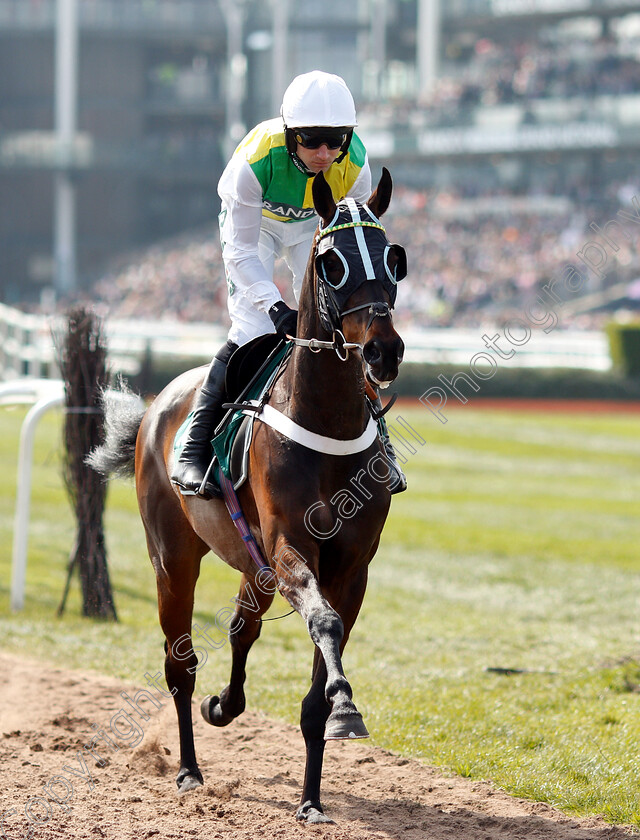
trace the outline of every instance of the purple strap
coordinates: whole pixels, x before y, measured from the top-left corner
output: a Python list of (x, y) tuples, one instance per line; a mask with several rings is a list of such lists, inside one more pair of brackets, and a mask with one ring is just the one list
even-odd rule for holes
[(270, 568), (268, 564), (265, 560), (259, 547), (250, 529), (242, 511), (238, 498), (232, 483), (224, 474), (222, 470), (218, 467), (218, 479), (229, 514), (246, 546), (249, 554), (259, 568)]

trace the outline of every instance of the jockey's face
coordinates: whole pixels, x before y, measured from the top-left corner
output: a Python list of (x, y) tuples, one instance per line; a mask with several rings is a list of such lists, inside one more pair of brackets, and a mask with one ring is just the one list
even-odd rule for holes
[(341, 153), (341, 148), (331, 149), (325, 144), (322, 145), (315, 149), (306, 148), (297, 142), (297, 155), (307, 168), (312, 172), (317, 173), (321, 171), (326, 172)]

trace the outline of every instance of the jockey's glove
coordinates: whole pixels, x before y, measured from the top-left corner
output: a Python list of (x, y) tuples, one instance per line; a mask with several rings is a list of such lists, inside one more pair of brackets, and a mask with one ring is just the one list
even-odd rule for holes
[(280, 337), (285, 338), (288, 334), (295, 338), (297, 327), (297, 311), (290, 308), (284, 301), (280, 300), (269, 308), (268, 314), (272, 321), (276, 332)]

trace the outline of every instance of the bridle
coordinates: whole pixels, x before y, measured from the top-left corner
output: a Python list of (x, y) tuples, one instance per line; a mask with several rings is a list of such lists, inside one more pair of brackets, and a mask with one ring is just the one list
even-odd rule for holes
[[(391, 317), (393, 305), (383, 301), (371, 301), (346, 309), (342, 309), (336, 292), (338, 287), (332, 288), (325, 275), (316, 267), (318, 308), (322, 325), (332, 333), (332, 339), (328, 341), (315, 338), (310, 339), (292, 338), (296, 345), (306, 347), (316, 353), (324, 349), (334, 350), (341, 361), (347, 361), (349, 352), (355, 351), (362, 355), (368, 332), (376, 318)], [(357, 287), (368, 280), (377, 279), (370, 252), (364, 233), (364, 228), (376, 228), (386, 234), (385, 229), (370, 212), (371, 221), (360, 218), (360, 208), (353, 199), (345, 199), (344, 202), (351, 215), (350, 221), (336, 224), (340, 212), (338, 208), (331, 223), (317, 232), (314, 242), (314, 249), (317, 260), (319, 244), (325, 237), (338, 231), (350, 229), (354, 231), (356, 243), (365, 271), (365, 278)], [(348, 315), (363, 310), (368, 310), (369, 316), (362, 342), (347, 342), (342, 329), (342, 319)], [(391, 246), (387, 245), (384, 252), (385, 268), (390, 282), (395, 283), (386, 265), (387, 252)], [(345, 278), (339, 287), (346, 285), (348, 278), (348, 267), (345, 267)], [(355, 292), (355, 288), (349, 292), (349, 297)]]
[(306, 347), (313, 352), (317, 353), (324, 349), (334, 350), (341, 361), (347, 361), (349, 351), (356, 351), (362, 354), (366, 340), (367, 333), (376, 317), (391, 317), (391, 307), (386, 302), (374, 302), (360, 305), (340, 313), (340, 320), (347, 315), (367, 308), (371, 314), (365, 329), (365, 335), (362, 343), (356, 342), (347, 342), (341, 328), (334, 328), (331, 341), (316, 339), (303, 339), (295, 337), (287, 336), (295, 345)]

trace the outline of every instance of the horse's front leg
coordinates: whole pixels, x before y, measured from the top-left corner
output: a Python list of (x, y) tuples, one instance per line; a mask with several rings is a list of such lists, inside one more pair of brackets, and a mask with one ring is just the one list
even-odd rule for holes
[(315, 648), (311, 689), (302, 702), (301, 719), (301, 729), (305, 740), (306, 754), (305, 775), (299, 808), (296, 813), (296, 819), (312, 823), (335, 822), (324, 814), (320, 799), (320, 791), (325, 744), (324, 731), (331, 707), (325, 696), (325, 688), (327, 680), (327, 673), (323, 658), (318, 648)]
[(325, 740), (369, 737), (361, 716), (352, 700), (352, 690), (342, 667), (341, 654), (362, 602), (367, 580), (366, 566), (350, 581), (338, 581), (330, 599), (337, 604), (339, 612), (335, 610), (321, 592), (319, 584), (300, 554), (280, 550), (276, 567), (281, 592), (306, 621), (309, 633), (316, 646), (311, 689), (302, 703), (301, 726), (306, 746), (306, 760), (305, 777), (300, 806), (296, 815), (298, 819), (313, 823), (333, 821), (324, 815), (320, 800), (320, 791)]
[(273, 601), (275, 586), (269, 581), (259, 586), (255, 579), (250, 579), (243, 575), (239, 593), (236, 599), (236, 609), (229, 627), (229, 638), (232, 651), (232, 666), (229, 684), (220, 692), (220, 696), (209, 695), (204, 698), (201, 704), (201, 713), (206, 722), (216, 726), (225, 726), (245, 710), (244, 684), (246, 676), (246, 661), (250, 648), (260, 635), (261, 627), (261, 618)]
[(369, 735), (361, 716), (352, 700), (352, 689), (344, 673), (341, 657), (341, 652), (346, 642), (345, 626), (341, 617), (317, 591), (320, 599), (311, 598), (314, 602), (308, 616), (303, 616), (306, 620), (309, 633), (315, 645), (322, 655), (326, 676), (324, 687), (324, 695), (330, 709), (324, 728), (324, 740), (363, 738)]

